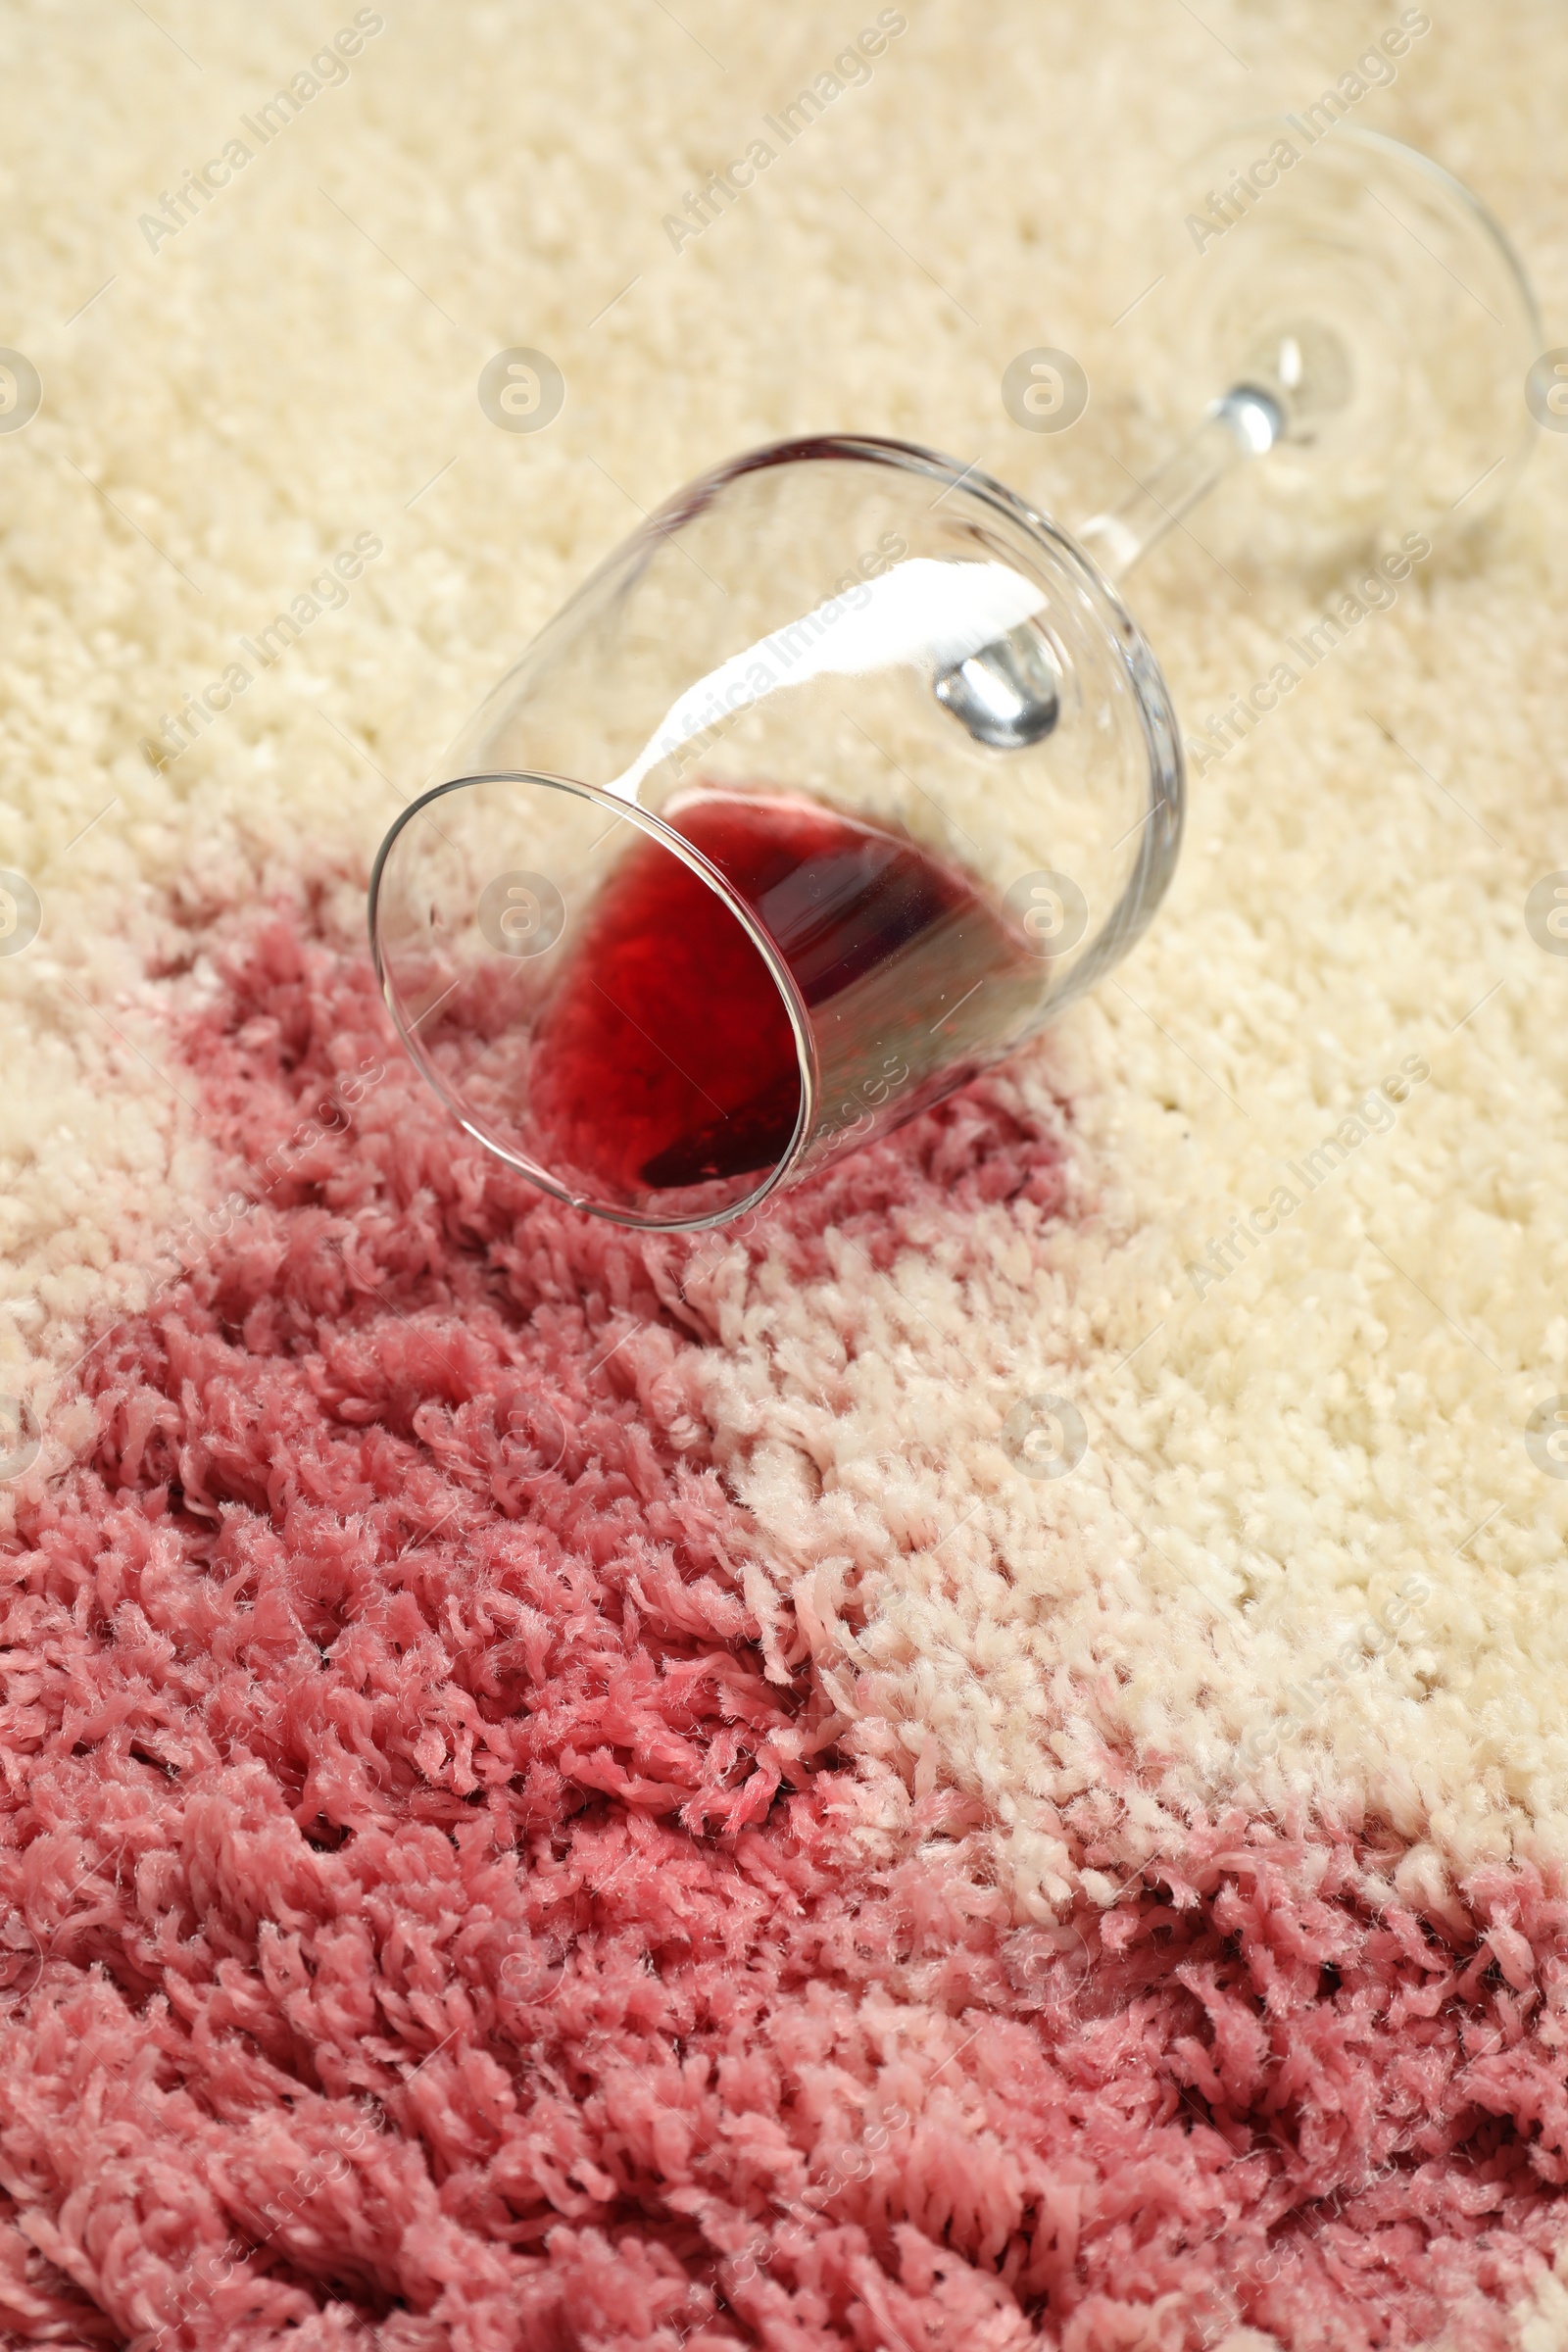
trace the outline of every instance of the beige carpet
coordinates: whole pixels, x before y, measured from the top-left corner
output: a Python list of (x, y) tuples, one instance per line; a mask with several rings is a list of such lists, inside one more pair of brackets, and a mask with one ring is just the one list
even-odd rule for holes
[[(1348, 70), (1397, 10), (1220, 0), (865, 11), (886, 42), (701, 235), (670, 235), (687, 194), (847, 51), (861, 19), (810, 5), (772, 15), (721, 1), (238, 15), (100, 0), (0, 23), (8, 259), (0, 338), (39, 371), (40, 413), (0, 441), (0, 862), (38, 891), (39, 938), (0, 963), (0, 1378), (42, 1449), (0, 1493), (24, 1548), (101, 1429), (76, 1361), (106, 1324), (142, 1307), (165, 1241), (231, 1177), (182, 1038), (223, 989), (219, 951), (270, 897), (352, 958), (370, 854), (498, 671), (645, 512), (719, 457), (780, 435), (844, 427), (915, 439), (979, 464), (1070, 522), (1113, 502), (1211, 388), (1150, 381), (1151, 347), (1114, 323), (1146, 283), (1186, 154), (1241, 118), (1301, 106)], [(1482, 533), (1454, 535), (1247, 741), (1196, 776), (1180, 872), (1148, 939), (1014, 1075), (1011, 1112), (1061, 1155), (1060, 1211), (1022, 1228), (1009, 1200), (940, 1202), (894, 1247), (723, 1263), (710, 1278), (681, 1404), (752, 1532), (744, 1587), (760, 1651), (810, 1685), (860, 1778), (865, 1866), (926, 1853), (917, 1805), (947, 1791), (968, 1869), (1009, 1934), (1050, 1934), (1228, 1821), (1369, 1842), (1366, 1884), (1482, 1955), (1549, 2072), (1568, 1952), (1495, 1887), (1568, 1870), (1568, 1492), (1526, 1426), (1568, 1383), (1568, 970), (1526, 928), (1526, 894), (1567, 861), (1568, 435), (1544, 434), (1519, 491)], [(1552, 7), (1441, 10), (1356, 119), (1424, 147), (1477, 189), (1514, 237), (1553, 341), (1568, 334), (1568, 46)], [(975, 2314), (910, 2343), (1180, 2348), (1492, 2342), (1462, 2295), (1527, 2352), (1568, 2343), (1568, 2261), (1551, 2277), (1542, 2221), (1518, 2269), (1381, 2276), (1375, 2313), (1338, 2274), (1283, 2320), (1257, 2302), (1092, 2304), (1032, 2287), (985, 2336)], [(1128, 584), (1191, 736), (1268, 667), (1336, 583), (1324, 571), (1230, 563), (1223, 502)], [(229, 2331), (121, 2295), (110, 2259), (30, 2140), (0, 2159), (22, 2279), (5, 2306), (15, 2340)], [(1212, 1284), (1187, 1271), (1380, 1081), (1403, 1069), (1410, 1090), (1278, 1233)], [(696, 2343), (896, 2345), (899, 2325), (821, 2287), (824, 2313), (729, 2303)], [(390, 2274), (363, 2292), (297, 2257), (312, 2323), (411, 2342), (504, 2342), (444, 2315), (403, 2338), (388, 2312), (434, 2308)], [(1093, 386), (1087, 414), (1055, 438), (1019, 430), (999, 393), (1008, 361), (1040, 344), (1070, 350)], [(998, 1434), (1018, 1396), (1073, 1396), (1090, 1446), (1075, 1477), (1020, 1482)], [(484, 364), (516, 345), (556, 361), (566, 398), (548, 430), (498, 431), (475, 395)], [(37, 1666), (24, 1610), (10, 1625), (20, 1870)], [(13, 1897), (14, 1950), (52, 1949), (70, 1872)], [(566, 2319), (515, 2341), (665, 2346), (656, 2328)], [(252, 152), (182, 222), (169, 199), (234, 140)], [(169, 720), (229, 670), (230, 701), (180, 754)], [(244, 649), (294, 598), (300, 635), (265, 672)], [(1112, 1754), (1131, 1776), (1098, 1828), (1083, 1813)], [(363, 566), (338, 596), (327, 566), (357, 542)], [(256, 117), (298, 74), (295, 119)]]

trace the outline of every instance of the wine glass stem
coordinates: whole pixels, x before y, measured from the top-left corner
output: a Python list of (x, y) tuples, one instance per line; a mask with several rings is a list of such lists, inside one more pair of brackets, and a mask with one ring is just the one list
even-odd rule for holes
[(1273, 393), (1255, 385), (1240, 382), (1213, 404), (1196, 432), (1115, 509), (1092, 517), (1076, 533), (1105, 577), (1116, 582), (1229, 473), (1250, 459), (1266, 455), (1284, 433), (1288, 421), (1283, 405)]

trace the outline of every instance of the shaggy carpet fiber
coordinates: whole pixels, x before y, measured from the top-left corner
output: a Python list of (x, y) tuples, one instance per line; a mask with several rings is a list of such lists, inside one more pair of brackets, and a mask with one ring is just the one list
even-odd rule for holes
[[(0, 1372), (9, 1472), (0, 1488), (0, 2323), (6, 2345), (310, 2352), (1548, 2352), (1568, 2345), (1568, 1485), (1542, 1433), (1568, 1384), (1568, 973), (1525, 916), (1531, 888), (1568, 865), (1568, 438), (1547, 434), (1514, 498), (1481, 532), (1452, 533), (1278, 713), (1201, 767), (1177, 884), (1134, 957), (1026, 1054), (732, 1232), (646, 1240), (561, 1209), (468, 1141), (413, 1072), (380, 1009), (363, 930), (374, 844), (502, 667), (645, 511), (722, 455), (788, 432), (853, 427), (934, 443), (1075, 518), (1114, 500), (1210, 388), (1175, 381), (1136, 302), (1186, 153), (1245, 117), (1311, 102), (1399, 17), (1368, 3), (915, 0), (876, 17), (710, 1), (234, 12), (23, 0), (3, 20), (7, 403), (0, 433), (0, 867), (27, 884), (0, 969)], [(1547, 0), (1437, 13), (1358, 111), (1459, 171), (1511, 227), (1551, 321), (1568, 317), (1568, 55)], [(1252, 558), (1226, 493), (1140, 572), (1132, 592), (1195, 737), (1341, 583), (1337, 571)], [(822, 74), (836, 97), (701, 234), (671, 234), (687, 194)], [(1008, 362), (1044, 344), (1076, 354), (1094, 392), (1069, 432), (1021, 430), (999, 392)], [(1219, 1280), (1191, 1272), (1325, 1135), (1357, 1130), (1343, 1166)], [(475, 389), (496, 353), (546, 351), (566, 396), (544, 430), (500, 430)], [(1068, 1476), (1024, 1476), (1017, 1434), (1050, 1396), (1070, 1401), (1087, 1443)]]

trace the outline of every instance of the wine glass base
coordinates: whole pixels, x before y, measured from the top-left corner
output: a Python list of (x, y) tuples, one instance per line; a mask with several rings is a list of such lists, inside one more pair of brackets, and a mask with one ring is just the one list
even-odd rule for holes
[(1535, 429), (1524, 400), (1524, 377), (1542, 343), (1534, 301), (1516, 257), (1483, 204), (1441, 167), (1402, 143), (1345, 121), (1324, 128), (1322, 108), (1243, 126), (1207, 148), (1180, 178), (1181, 220), (1170, 221), (1166, 271), (1140, 326), (1163, 354), (1162, 373), (1177, 387), (1205, 390), (1266, 380), (1282, 355), (1298, 379), (1291, 428), (1261, 464), (1243, 467), (1205, 512), (1200, 536), (1226, 558), (1244, 550), (1261, 569), (1285, 560), (1329, 563), (1383, 537), (1479, 519), (1505, 498), (1528, 455)]

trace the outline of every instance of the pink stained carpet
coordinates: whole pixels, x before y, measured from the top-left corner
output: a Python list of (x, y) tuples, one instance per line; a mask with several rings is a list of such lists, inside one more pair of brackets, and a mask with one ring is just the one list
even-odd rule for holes
[[(1568, 2163), (1568, 1913), (1524, 1874), (1490, 1873), (1441, 1915), (1418, 1916), (1393, 1894), (1397, 1850), (1369, 1823), (1193, 1822), (1186, 1850), (1061, 1934), (1015, 1926), (964, 1844), (975, 1821), (943, 1789), (921, 1799), (848, 1742), (807, 1669), (769, 1681), (740, 1582), (756, 1534), (711, 1468), (693, 1368), (713, 1337), (679, 1284), (687, 1245), (649, 1245), (557, 1209), (467, 1144), (389, 1045), (366, 962), (277, 911), (232, 934), (222, 999), (183, 1044), (233, 1184), (260, 1205), (206, 1241), (146, 1315), (109, 1332), (82, 1368), (100, 1436), (0, 1561), (5, 1606), (0, 2308), (14, 2342), (619, 2352), (1194, 2352), (1243, 2326), (1308, 2352), (1427, 2344), (1446, 2324), (1478, 2352), (1503, 2352), (1507, 2307), (1557, 2240)], [(782, 1207), (756, 1246), (810, 1265), (831, 1221), (877, 1260), (974, 1199), (1009, 1200), (1030, 1234), (1060, 1207), (1055, 1166), (996, 1086), (978, 1088)], [(1137, 1774), (1110, 1755), (1065, 1826), (1087, 1864), (1121, 1876), (1115, 1796)]]

